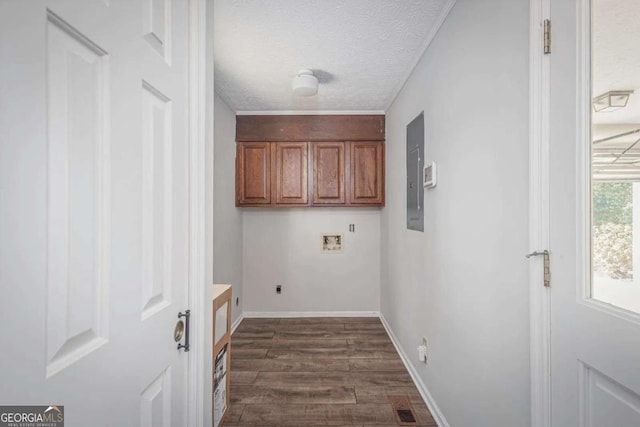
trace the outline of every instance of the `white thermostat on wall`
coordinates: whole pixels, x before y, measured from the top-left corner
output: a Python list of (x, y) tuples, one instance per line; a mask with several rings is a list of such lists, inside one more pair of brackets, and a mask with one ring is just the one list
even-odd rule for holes
[(424, 188), (432, 188), (436, 187), (437, 182), (436, 177), (437, 172), (436, 169), (436, 162), (431, 162), (426, 164), (425, 165), (423, 171), (423, 184)]

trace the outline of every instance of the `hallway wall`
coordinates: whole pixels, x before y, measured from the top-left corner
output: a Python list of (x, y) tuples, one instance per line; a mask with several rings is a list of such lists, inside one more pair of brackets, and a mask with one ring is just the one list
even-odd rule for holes
[[(459, 0), (387, 113), (387, 204), (381, 218), (382, 244), (381, 311), (451, 426), (528, 426), (530, 421), (528, 266), (525, 259), (528, 237), (528, 108), (529, 2), (525, 0)], [(438, 186), (425, 192), (425, 232), (406, 230), (405, 153), (406, 125), (422, 111), (425, 116), (425, 159), (438, 162)], [(427, 366), (418, 361), (416, 346), (421, 345), (422, 335), (429, 339), (429, 357)]]
[[(214, 176), (214, 218), (213, 279), (214, 283), (225, 283), (233, 285), (233, 306), (232, 322), (236, 320), (243, 310), (242, 249), (243, 240), (242, 215), (241, 210), (235, 207), (235, 115), (216, 93), (215, 98), (215, 105)], [(235, 304), (235, 299), (239, 297), (239, 305)]]

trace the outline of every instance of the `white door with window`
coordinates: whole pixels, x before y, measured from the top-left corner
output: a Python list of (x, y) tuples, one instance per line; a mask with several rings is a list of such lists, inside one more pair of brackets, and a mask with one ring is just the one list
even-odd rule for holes
[(551, 421), (552, 426), (628, 427), (640, 426), (640, 190), (640, 30), (637, 24), (640, 17), (640, 3), (636, 0), (550, 0), (550, 16), (552, 24), (550, 64), (549, 165), (550, 249), (551, 255), (550, 321)]
[(0, 405), (64, 405), (66, 426), (187, 426), (187, 353), (178, 349), (173, 335), (179, 312), (187, 310), (189, 250), (188, 195), (188, 1), (177, 0), (0, 0), (0, 273), (2, 292), (0, 303), (2, 339)]

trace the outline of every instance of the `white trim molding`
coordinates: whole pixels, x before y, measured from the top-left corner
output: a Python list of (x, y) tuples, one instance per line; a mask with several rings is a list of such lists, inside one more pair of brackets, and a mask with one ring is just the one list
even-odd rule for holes
[(285, 311), (281, 312), (243, 312), (243, 318), (294, 318), (317, 317), (379, 317), (380, 313), (376, 311), (329, 311), (307, 312), (302, 312)]
[(231, 333), (232, 335), (241, 323), (244, 318), (245, 318), (243, 313), (241, 313), (232, 324), (231, 327)]
[[(544, 20), (550, 18), (550, 0), (530, 0), (530, 128), (529, 157), (530, 161), (529, 200), (529, 252), (549, 249), (549, 223), (550, 219), (549, 200), (550, 195), (549, 178), (549, 150), (550, 70), (549, 55), (544, 55)], [(551, 426), (551, 362), (550, 339), (550, 289), (543, 286), (543, 257), (534, 257), (529, 259), (530, 315), (530, 362), (531, 426), (547, 427)]]
[(258, 110), (254, 111), (235, 111), (236, 115), (312, 115), (384, 115), (386, 111), (380, 110), (262, 110), (264, 111)]
[(439, 408), (431, 394), (419, 375), (406, 353), (399, 342), (390, 326), (382, 314), (379, 317), (400, 357), (405, 367), (409, 373), (421, 396), (439, 427), (450, 427), (442, 412)]
[(205, 256), (206, 252), (205, 223), (205, 181), (206, 165), (205, 161), (206, 123), (214, 118), (206, 116), (206, 73), (213, 70), (206, 70), (206, 28), (213, 23), (208, 21), (206, 11), (207, 5), (206, 0), (188, 0), (188, 102), (189, 190), (189, 258), (188, 303), (192, 313), (191, 330), (194, 350), (188, 353), (187, 420), (187, 427), (204, 427), (205, 422), (204, 405), (206, 394), (211, 388), (205, 386), (205, 359), (209, 351), (205, 346), (205, 296), (206, 291)]

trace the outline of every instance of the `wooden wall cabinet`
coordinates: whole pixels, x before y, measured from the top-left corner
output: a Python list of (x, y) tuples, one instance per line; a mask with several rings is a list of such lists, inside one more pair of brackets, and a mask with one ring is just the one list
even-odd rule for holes
[(236, 125), (237, 154), (236, 161), (236, 206), (243, 207), (345, 206), (384, 206), (385, 194), (384, 115), (320, 116), (237, 116)]
[(359, 141), (355, 142), (279, 142), (255, 143), (237, 142), (236, 205), (240, 207), (349, 206), (384, 206), (384, 143), (376, 141)]
[(236, 152), (236, 206), (250, 207), (287, 206), (309, 206), (309, 144), (305, 142), (238, 142)]

